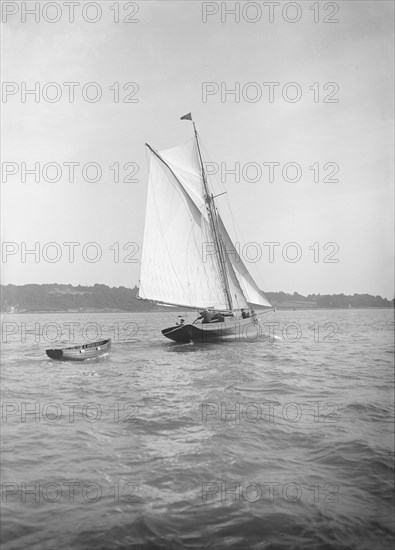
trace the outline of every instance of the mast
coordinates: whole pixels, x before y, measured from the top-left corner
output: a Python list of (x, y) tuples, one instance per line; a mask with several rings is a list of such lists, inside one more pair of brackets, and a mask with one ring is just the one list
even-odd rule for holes
[(195, 137), (201, 169), (204, 188), (206, 205), (209, 216), (209, 221), (218, 252), (218, 260), (219, 270), (222, 278), (224, 294), (228, 305), (228, 309), (232, 312), (232, 300), (226, 268), (226, 261), (225, 252), (219, 228), (216, 209), (213, 196), (210, 192), (204, 168), (195, 122), (192, 121), (193, 123)]

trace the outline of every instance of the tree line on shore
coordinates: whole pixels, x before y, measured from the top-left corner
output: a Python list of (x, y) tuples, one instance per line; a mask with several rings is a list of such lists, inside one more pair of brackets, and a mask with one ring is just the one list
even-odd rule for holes
[[(1, 311), (6, 312), (41, 312), (76, 311), (110, 311), (141, 312), (155, 311), (159, 308), (150, 302), (137, 300), (138, 287), (130, 288), (122, 287), (112, 287), (102, 284), (91, 286), (74, 285), (56, 284), (31, 284), (19, 286), (10, 284), (1, 286)], [(325, 308), (355, 308), (378, 307), (394, 307), (394, 300), (389, 300), (380, 296), (374, 296), (367, 294), (344, 295), (344, 294), (329, 295), (313, 294), (304, 297), (296, 292), (292, 294), (281, 292), (265, 292), (269, 299), (278, 309)]]

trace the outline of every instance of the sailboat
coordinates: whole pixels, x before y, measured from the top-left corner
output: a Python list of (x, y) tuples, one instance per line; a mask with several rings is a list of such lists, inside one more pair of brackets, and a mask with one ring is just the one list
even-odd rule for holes
[[(259, 288), (244, 264), (220, 216), (207, 179), (202, 158), (200, 139), (190, 113), (180, 118), (193, 122), (194, 136), (187, 142), (169, 149), (158, 151), (146, 144), (149, 160), (148, 191), (142, 253), (138, 299), (149, 300), (153, 303), (198, 311), (201, 315), (191, 323), (180, 322), (162, 330), (164, 336), (174, 341), (183, 343), (192, 342), (201, 343), (244, 338), (251, 339), (260, 322), (259, 317), (262, 313), (274, 310), (274, 306)], [(263, 311), (255, 313), (258, 308)]]

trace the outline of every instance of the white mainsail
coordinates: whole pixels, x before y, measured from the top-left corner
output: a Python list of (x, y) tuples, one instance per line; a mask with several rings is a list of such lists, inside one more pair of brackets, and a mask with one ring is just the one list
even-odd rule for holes
[(150, 152), (148, 193), (141, 265), (139, 297), (165, 303), (196, 308), (212, 307), (216, 309), (227, 309), (225, 298), (221, 285), (215, 256), (209, 256), (203, 261), (202, 251), (205, 243), (212, 243), (212, 238), (202, 190), (202, 180), (197, 156), (191, 155), (191, 144), (188, 143), (163, 152)]
[(207, 207), (207, 196), (196, 137), (179, 146), (158, 152), (149, 147), (149, 178), (145, 225), (141, 264), (139, 297), (163, 303), (195, 308), (210, 308), (221, 310), (248, 308), (248, 302), (265, 307), (273, 307), (258, 287), (239, 257), (222, 221), (218, 215), (216, 227), (224, 248), (223, 265), (220, 260), (213, 223)]

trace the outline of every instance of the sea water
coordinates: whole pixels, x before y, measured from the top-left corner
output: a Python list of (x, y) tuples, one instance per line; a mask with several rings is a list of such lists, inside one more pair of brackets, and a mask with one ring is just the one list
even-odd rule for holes
[[(4, 315), (2, 326), (2, 447), (3, 453), (2, 506), (3, 550), (28, 548), (32, 550), (147, 549), (163, 548), (192, 549), (392, 549), (394, 532), (393, 515), (393, 432), (394, 428), (393, 313), (390, 309), (349, 310), (280, 311), (263, 319), (270, 337), (251, 336), (243, 341), (206, 345), (176, 344), (162, 337), (160, 330), (175, 323), (175, 313), (28, 314)], [(44, 352), (48, 348), (74, 345), (108, 336), (114, 340), (110, 356), (80, 363), (51, 361)]]

